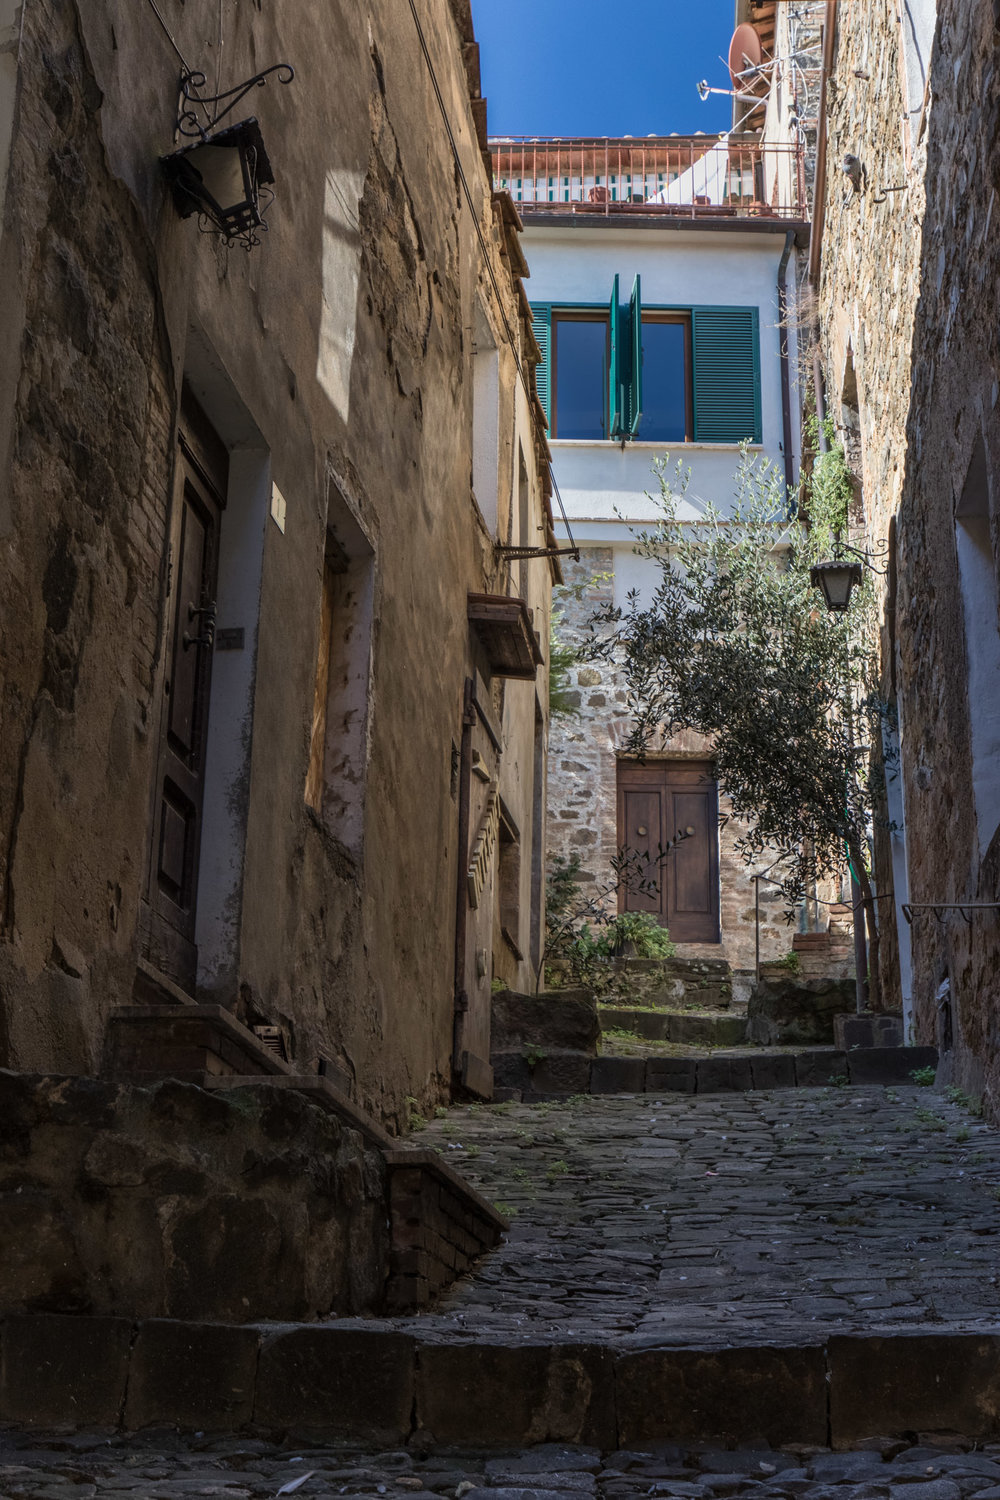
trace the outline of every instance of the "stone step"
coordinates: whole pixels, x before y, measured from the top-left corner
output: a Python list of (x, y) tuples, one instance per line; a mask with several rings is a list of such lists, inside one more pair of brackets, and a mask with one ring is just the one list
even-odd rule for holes
[(891, 1047), (853, 1048), (846, 1052), (830, 1047), (789, 1050), (765, 1048), (718, 1051), (707, 1054), (628, 1056), (604, 1055), (594, 1058), (582, 1053), (555, 1053), (530, 1064), (522, 1053), (493, 1054), (496, 1084), (494, 1099), (540, 1102), (576, 1094), (629, 1094), (671, 1092), (698, 1094), (858, 1084), (910, 1084), (912, 1071), (938, 1065), (934, 1047)]
[(641, 1038), (695, 1046), (736, 1046), (747, 1040), (747, 1021), (745, 1016), (731, 1015), (724, 1011), (710, 1011), (700, 1012), (659, 1009), (655, 1011), (614, 1006), (600, 1006), (599, 1012), (602, 1028), (606, 1030), (616, 1028), (632, 1032)]
[(839, 1449), (914, 1432), (953, 1432), (981, 1442), (1000, 1438), (1000, 1335), (948, 1325), (919, 1333), (803, 1335), (790, 1342), (687, 1348), (633, 1346), (605, 1338), (586, 1342), (446, 1340), (421, 1333), (419, 1324), (342, 1320), (332, 1324), (248, 1326), (37, 1313), (10, 1317), (1, 1326), (0, 1422), (39, 1429), (100, 1427), (128, 1431), (151, 1427), (220, 1432), (276, 1432), (323, 1441), (357, 1441), (397, 1448), (422, 1431), (437, 1445), (484, 1449), (550, 1443), (589, 1445), (604, 1452), (652, 1443), (716, 1443), (722, 1447), (795, 1445)]

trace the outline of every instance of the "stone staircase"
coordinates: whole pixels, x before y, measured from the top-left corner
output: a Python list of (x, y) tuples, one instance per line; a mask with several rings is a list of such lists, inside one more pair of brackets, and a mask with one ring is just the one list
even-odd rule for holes
[[(392, 1137), (345, 1092), (346, 1077), (338, 1070), (306, 1072), (284, 1057), (272, 1034), (277, 1028), (250, 1029), (222, 1006), (186, 1003), (182, 993), (143, 963), (138, 970), (136, 994), (146, 1002), (118, 1008), (110, 1016), (106, 1034), (104, 1078), (121, 1085), (154, 1087), (168, 1079), (232, 1101), (246, 1092), (248, 1108), (255, 1108), (263, 1088), (265, 1099), (285, 1093), (314, 1107), (362, 1140), (365, 1151), (378, 1153), (389, 1234), (387, 1275), (383, 1299), (385, 1308), (395, 1312), (425, 1309), (435, 1297), (497, 1243), (506, 1226), (504, 1218), (437, 1154), (419, 1150)], [(360, 1239), (351, 1250), (357, 1256), (370, 1253)], [(344, 1191), (349, 1196), (357, 1187), (345, 1180)], [(329, 1163), (329, 1171), (336, 1175), (339, 1163)]]

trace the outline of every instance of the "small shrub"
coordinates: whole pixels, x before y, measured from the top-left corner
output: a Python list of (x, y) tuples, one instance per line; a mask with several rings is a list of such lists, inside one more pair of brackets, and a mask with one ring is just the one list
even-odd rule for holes
[(792, 975), (798, 975), (801, 970), (801, 959), (799, 953), (793, 950), (779, 959), (769, 961), (769, 966), (773, 968), (780, 968)]
[(911, 1071), (909, 1075), (914, 1084), (923, 1087), (930, 1087), (934, 1085), (936, 1074), (936, 1069), (931, 1066), (925, 1066)]

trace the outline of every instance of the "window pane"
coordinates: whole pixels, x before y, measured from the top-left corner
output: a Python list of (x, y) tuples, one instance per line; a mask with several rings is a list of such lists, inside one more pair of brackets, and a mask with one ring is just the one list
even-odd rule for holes
[(556, 436), (560, 438), (603, 438), (606, 434), (606, 370), (607, 320), (603, 318), (592, 320), (556, 320)]
[(643, 356), (643, 413), (640, 436), (644, 441), (685, 441), (686, 434), (685, 324), (678, 322), (644, 322), (642, 326)]

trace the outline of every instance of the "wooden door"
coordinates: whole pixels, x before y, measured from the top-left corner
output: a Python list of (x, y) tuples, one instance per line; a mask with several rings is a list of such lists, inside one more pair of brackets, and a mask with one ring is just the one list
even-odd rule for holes
[(171, 537), (168, 630), (150, 872), (148, 955), (157, 966), (188, 991), (194, 991), (197, 963), (195, 924), (215, 617), (220, 523), (226, 479), (226, 452), (199, 412), (187, 403), (178, 456), (177, 485)]
[(719, 900), (718, 793), (710, 761), (650, 761), (642, 765), (621, 760), (618, 764), (618, 847), (634, 851), (640, 857), (635, 863), (656, 890), (627, 889), (620, 893), (620, 909), (627, 911), (653, 912), (677, 943), (714, 943), (720, 941)]

